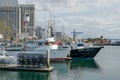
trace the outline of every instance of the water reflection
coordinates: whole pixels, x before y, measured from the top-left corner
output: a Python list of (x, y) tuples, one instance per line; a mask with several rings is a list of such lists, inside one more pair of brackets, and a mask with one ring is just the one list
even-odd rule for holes
[(101, 71), (99, 71), (100, 69), (100, 68), (96, 61), (93, 59), (81, 59), (79, 60), (73, 60), (62, 62), (51, 63), (51, 66), (54, 66), (54, 70), (53, 71), (49, 73), (38, 72), (34, 72), (18, 71), (7, 71), (1, 70), (0, 73), (0, 80), (80, 80), (85, 74), (86, 76), (86, 73), (94, 74), (95, 72), (95, 75), (97, 70), (97, 73)]
[(49, 73), (45, 73), (35, 72), (19, 72), (19, 79), (17, 80), (39, 80), (37, 79), (42, 80), (48, 80), (49, 76)]
[(16, 79), (17, 75), (16, 72), (3, 71), (0, 71), (0, 80), (12, 80)]
[[(89, 76), (88, 73), (91, 74), (95, 74), (101, 72), (101, 68), (100, 67), (94, 59), (80, 59), (78, 60), (72, 60), (59, 63), (52, 63), (52, 66), (54, 66), (54, 68), (53, 72), (50, 73), (50, 79), (53, 80), (81, 80), (84, 75)], [(89, 80), (89, 79), (90, 78), (86, 79)]]
[(72, 69), (79, 69), (77, 68), (86, 69), (100, 69), (99, 65), (97, 63), (94, 59), (81, 59), (77, 60), (72, 60), (67, 62), (69, 68)]
[(14, 72), (10, 71), (0, 71), (0, 80), (48, 80), (49, 78), (49, 73), (33, 72), (28, 72), (18, 71)]
[(55, 63), (51, 63), (53, 67), (54, 65), (55, 69), (54, 70), (60, 71), (64, 70), (62, 71), (67, 72), (68, 69), (72, 70), (73, 69), (79, 69), (77, 68), (82, 69), (100, 69), (100, 67), (97, 62), (93, 59), (79, 59), (75, 60), (69, 60), (64, 62), (60, 62), (58, 63), (59, 62)]

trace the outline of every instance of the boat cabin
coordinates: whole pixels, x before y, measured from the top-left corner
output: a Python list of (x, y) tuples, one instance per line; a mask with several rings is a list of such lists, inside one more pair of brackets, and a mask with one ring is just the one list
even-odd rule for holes
[(26, 43), (26, 48), (33, 50), (37, 50), (48, 49), (58, 49), (58, 45), (54, 43), (56, 42), (55, 41), (54, 38), (45, 38), (43, 39), (42, 39), (34, 41), (30, 41)]

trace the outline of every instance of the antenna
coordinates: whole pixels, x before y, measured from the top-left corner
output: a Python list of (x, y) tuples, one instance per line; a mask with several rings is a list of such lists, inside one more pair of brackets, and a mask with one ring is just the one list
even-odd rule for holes
[(76, 35), (77, 34), (83, 34), (83, 32), (76, 32), (74, 28), (74, 31), (70, 33), (73, 33), (73, 41), (75, 41)]
[(52, 13), (51, 16), (53, 16), (49, 18), (51, 18), (51, 25), (53, 29), (53, 33), (55, 33), (55, 22), (54, 17), (55, 19), (54, 12), (54, 3), (53, 5), (54, 1), (52, 0), (51, 0), (51, 4), (52, 10), (51, 9)]

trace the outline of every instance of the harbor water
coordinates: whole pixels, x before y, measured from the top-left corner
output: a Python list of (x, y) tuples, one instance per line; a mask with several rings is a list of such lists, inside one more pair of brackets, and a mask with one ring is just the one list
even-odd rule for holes
[[(120, 80), (120, 50), (120, 46), (105, 46), (97, 55), (94, 59), (86, 59), (72, 60), (61, 62), (53, 62), (52, 61), (51, 66), (55, 66), (54, 67), (53, 71), (48, 73), (42, 72), (35, 72), (19, 71), (14, 71), (0, 70), (0, 80)], [(16, 54), (14, 53), (13, 53), (14, 55)]]

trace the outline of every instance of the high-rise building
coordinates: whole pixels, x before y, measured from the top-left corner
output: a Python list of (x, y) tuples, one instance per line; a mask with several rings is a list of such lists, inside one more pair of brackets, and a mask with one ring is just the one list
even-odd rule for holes
[[(6, 30), (2, 31), (4, 32), (1, 32), (5, 38), (6, 37), (7, 37), (12, 35), (17, 32), (18, 32), (18, 30), (20, 26), (20, 22), (19, 15), (20, 17), (19, 9), (20, 11), (19, 5), (17, 0), (0, 0), (0, 21), (1, 27), (6, 27)], [(11, 27), (9, 29), (13, 30), (12, 31), (12, 33), (11, 34), (7, 32), (9, 31), (8, 29), (7, 31), (8, 27)]]
[(34, 24), (35, 18), (35, 11), (34, 13), (35, 9), (35, 6), (32, 4), (20, 4), (21, 12), (21, 24), (22, 28), (21, 26), (21, 32), (26, 32), (26, 31), (31, 34), (33, 34), (33, 33), (35, 29), (35, 22)]
[[(2, 33), (4, 37), (6, 37), (11, 36), (16, 37), (16, 34), (19, 33), (25, 33), (25, 26), (29, 32), (32, 33), (31, 36), (34, 32), (35, 24), (35, 8), (34, 4), (19, 4), (17, 0), (0, 0), (0, 28), (3, 27), (6, 29), (10, 29), (8, 30), (7, 30), (0, 32), (1, 33)], [(27, 23), (27, 27), (26, 27), (26, 23), (24, 19), (26, 14), (27, 15), (29, 14), (29, 20)], [(9, 31), (9, 30), (11, 30), (10, 34)], [(26, 18), (27, 19), (28, 17), (26, 17)]]

